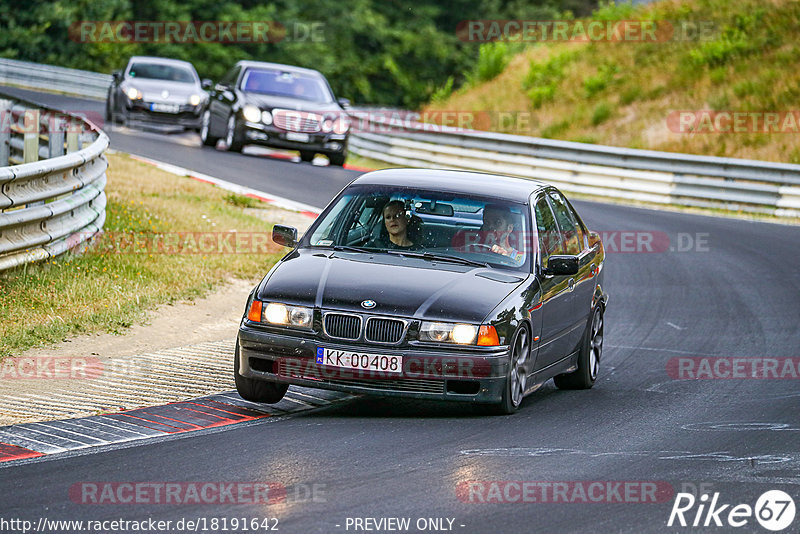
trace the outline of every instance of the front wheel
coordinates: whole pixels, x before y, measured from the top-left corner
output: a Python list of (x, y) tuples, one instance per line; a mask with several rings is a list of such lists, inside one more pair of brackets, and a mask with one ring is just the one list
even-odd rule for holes
[(240, 366), (240, 352), (238, 340), (235, 348), (234, 377), (235, 385), (238, 393), (243, 399), (253, 402), (273, 404), (279, 402), (284, 396), (288, 388), (288, 384), (284, 384), (253, 379), (241, 376), (239, 372)]
[(200, 135), (203, 146), (216, 146), (217, 142), (220, 138), (210, 135), (211, 123), (211, 117), (210, 110), (206, 109), (203, 114), (201, 126), (200, 131)]
[(522, 402), (527, 386), (527, 364), (530, 353), (530, 335), (526, 327), (522, 326), (517, 332), (512, 346), (509, 363), (509, 368), (505, 382), (501, 401), (492, 408), (494, 412), (501, 415), (513, 414), (518, 410)]
[(306, 162), (312, 162), (316, 154), (312, 151), (302, 151), (301, 149), (300, 153), (300, 157), (301, 161)]
[(241, 134), (238, 130), (235, 114), (231, 114), (228, 120), (227, 127), (226, 143), (229, 151), (236, 152), (241, 152), (243, 148), (244, 144), (241, 138)]
[(328, 154), (328, 158), (331, 166), (337, 166), (341, 167), (344, 165), (346, 158), (346, 153), (331, 153), (333, 154)]
[(603, 341), (603, 331), (604, 323), (602, 306), (597, 306), (590, 317), (581, 347), (578, 359), (578, 369), (570, 373), (554, 377), (555, 385), (560, 389), (589, 389), (594, 385), (599, 371), (599, 363), (602, 357)]

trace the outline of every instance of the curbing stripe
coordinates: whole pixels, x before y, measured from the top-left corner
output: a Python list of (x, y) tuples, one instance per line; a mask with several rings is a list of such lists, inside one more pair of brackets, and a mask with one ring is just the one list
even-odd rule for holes
[[(317, 391), (293, 386), (281, 402), (274, 405), (262, 405), (243, 400), (234, 391), (151, 407), (75, 419), (42, 423), (29, 423), (0, 427), (0, 463), (42, 457), (53, 454), (142, 440), (238, 424), (271, 417), (295, 414), (353, 398), (348, 394), (332, 392), (323, 399), (313, 396)], [(294, 396), (315, 400), (313, 405)]]

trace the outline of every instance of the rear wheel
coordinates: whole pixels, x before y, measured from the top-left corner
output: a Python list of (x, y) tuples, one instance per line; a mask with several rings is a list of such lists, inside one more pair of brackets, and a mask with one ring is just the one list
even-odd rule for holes
[(300, 151), (300, 155), (301, 161), (306, 162), (312, 162), (315, 156), (315, 153), (311, 151)]
[(599, 371), (599, 363), (602, 357), (603, 341), (603, 331), (604, 323), (602, 306), (598, 306), (594, 310), (588, 322), (578, 359), (578, 369), (572, 373), (554, 376), (555, 385), (560, 389), (589, 389), (594, 385)]
[(503, 415), (513, 414), (518, 410), (522, 402), (527, 385), (527, 375), (526, 366), (530, 352), (530, 334), (524, 325), (517, 332), (511, 350), (509, 365), (501, 401), (492, 408), (495, 413)]
[(210, 135), (211, 121), (211, 117), (210, 110), (205, 110), (202, 117), (202, 121), (200, 130), (200, 134), (201, 140), (203, 145), (208, 146), (216, 146), (217, 142), (220, 138)]
[(235, 114), (233, 114), (228, 118), (227, 129), (226, 142), (229, 151), (238, 152), (242, 151), (244, 144), (241, 138), (241, 134), (238, 130)]
[(238, 393), (243, 399), (253, 402), (266, 403), (277, 403), (283, 398), (288, 388), (288, 384), (284, 384), (253, 379), (241, 376), (239, 372), (240, 366), (240, 352), (238, 340), (235, 349), (234, 374), (235, 385)]

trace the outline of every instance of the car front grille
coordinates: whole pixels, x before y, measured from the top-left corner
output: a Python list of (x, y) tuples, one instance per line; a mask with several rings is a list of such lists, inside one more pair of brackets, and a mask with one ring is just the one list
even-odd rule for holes
[(325, 332), (329, 337), (350, 340), (356, 340), (360, 337), (362, 320), (360, 316), (350, 314), (336, 313), (327, 313), (324, 317), (324, 328)]
[(402, 338), (405, 328), (405, 324), (402, 320), (381, 318), (371, 318), (367, 320), (365, 334), (365, 340), (380, 343), (398, 343)]
[(303, 133), (316, 133), (321, 131), (322, 117), (314, 113), (298, 111), (277, 109), (273, 111), (273, 117), (274, 125), (279, 128), (284, 130)]

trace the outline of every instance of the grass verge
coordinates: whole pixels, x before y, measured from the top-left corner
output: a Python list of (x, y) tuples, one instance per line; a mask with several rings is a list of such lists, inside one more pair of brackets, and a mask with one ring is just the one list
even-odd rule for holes
[(249, 213), (255, 201), (193, 180), (181, 178), (135, 161), (122, 154), (110, 154), (106, 192), (108, 199), (105, 233), (82, 254), (67, 254), (46, 263), (25, 266), (0, 274), (0, 359), (32, 347), (63, 340), (68, 335), (104, 331), (117, 333), (146, 318), (146, 311), (158, 305), (204, 296), (216, 285), (232, 277), (252, 279), (264, 274), (284, 253), (268, 239), (272, 224)]

